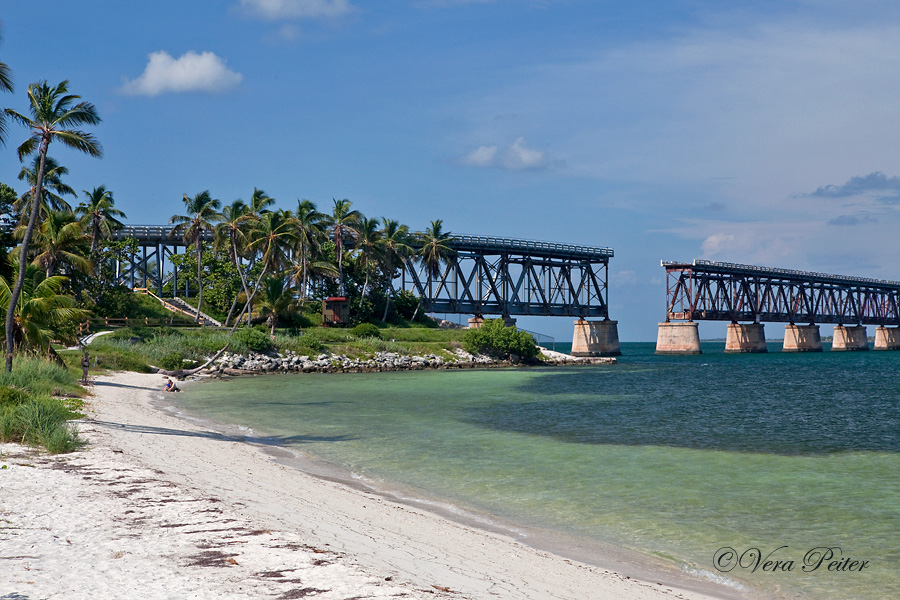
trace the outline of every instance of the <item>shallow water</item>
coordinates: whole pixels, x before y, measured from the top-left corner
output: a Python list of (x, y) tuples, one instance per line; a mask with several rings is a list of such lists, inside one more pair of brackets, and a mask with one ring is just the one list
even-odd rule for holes
[[(184, 410), (220, 421), (247, 426), (260, 434), (342, 466), (377, 485), (397, 484), (528, 527), (546, 528), (617, 544), (673, 560), (684, 568), (785, 595), (871, 599), (900, 596), (900, 383), (897, 379), (900, 352), (740, 355), (724, 355), (721, 344), (705, 344), (703, 356), (655, 357), (652, 344), (624, 344), (619, 365), (595, 367), (255, 377), (193, 385), (177, 399)], [(834, 560), (849, 556), (869, 563), (862, 571), (828, 571), (829, 561), (804, 573), (803, 560), (809, 550), (836, 547)], [(753, 548), (782, 562), (778, 573), (765, 570), (763, 560), (752, 573)], [(727, 552), (713, 564), (719, 548), (733, 548), (744, 560), (728, 572)]]

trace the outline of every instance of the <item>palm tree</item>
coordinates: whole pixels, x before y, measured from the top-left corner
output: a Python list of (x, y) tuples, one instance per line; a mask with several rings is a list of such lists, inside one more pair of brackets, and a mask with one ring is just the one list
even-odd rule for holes
[[(429, 295), (431, 294), (432, 281), (440, 276), (441, 263), (446, 261), (457, 253), (449, 246), (452, 239), (452, 232), (444, 232), (442, 228), (442, 220), (434, 220), (426, 231), (421, 235), (420, 242), (422, 246), (418, 252), (420, 262), (426, 269), (428, 273)], [(421, 301), (412, 316), (414, 320), (421, 305)]]
[[(39, 218), (46, 214), (48, 210), (71, 210), (71, 207), (61, 195), (67, 195), (76, 196), (75, 190), (70, 186), (62, 182), (61, 177), (68, 174), (68, 170), (65, 166), (59, 165), (57, 161), (48, 155), (45, 160), (43, 180), (43, 191), (40, 200), (40, 211)], [(40, 166), (40, 157), (36, 155), (33, 159), (31, 167), (23, 166), (18, 175), (19, 180), (26, 181), (29, 185), (29, 190), (18, 199), (14, 205), (15, 210), (19, 213), (21, 222), (26, 222), (29, 216), (36, 188), (37, 176)]]
[(344, 284), (342, 264), (344, 240), (349, 237), (353, 238), (356, 234), (356, 227), (362, 216), (359, 211), (351, 210), (352, 202), (347, 199), (338, 200), (333, 198), (334, 205), (332, 215), (328, 216), (327, 221), (328, 226), (331, 230), (335, 242), (340, 282), (340, 288), (342, 295), (344, 292)]
[(45, 277), (43, 271), (33, 265), (27, 265), (22, 278), (23, 284), (21, 292), (15, 304), (10, 304), (12, 294), (7, 279), (0, 275), (0, 307), (7, 310), (12, 307), (13, 317), (12, 325), (7, 330), (11, 335), (13, 348), (38, 352), (61, 361), (52, 348), (50, 341), (62, 337), (66, 328), (61, 326), (74, 320), (83, 320), (89, 315), (89, 311), (75, 308), (75, 299), (61, 293), (68, 278), (61, 276)]
[(268, 197), (264, 191), (255, 187), (249, 204), (250, 213), (258, 218), (262, 213), (270, 212), (269, 207), (275, 205), (275, 199)]
[[(11, 109), (5, 109), (5, 115), (30, 129), (32, 134), (18, 149), (18, 156), (21, 161), (37, 149), (40, 158), (28, 226), (23, 237), (19, 263), (25, 265), (39, 210), (39, 203), (43, 193), (43, 181), (47, 151), (51, 142), (57, 140), (70, 147), (96, 157), (103, 155), (101, 147), (91, 134), (71, 128), (86, 124), (94, 125), (101, 121), (94, 106), (86, 102), (75, 103), (80, 97), (68, 93), (68, 81), (64, 81), (56, 86), (51, 86), (45, 81), (28, 86), (31, 117), (27, 117)], [(8, 305), (5, 323), (6, 331), (6, 371), (11, 373), (13, 354), (13, 329), (16, 306), (23, 287), (26, 269), (20, 268)]]
[(379, 261), (381, 254), (381, 233), (378, 228), (380, 221), (376, 218), (370, 218), (362, 217), (357, 226), (357, 237), (355, 247), (364, 262), (365, 280), (361, 293), (359, 306), (361, 312), (363, 303), (368, 286), (371, 263)]
[(194, 245), (197, 261), (198, 291), (198, 304), (194, 322), (199, 322), (202, 303), (202, 240), (205, 233), (213, 231), (214, 227), (213, 223), (220, 222), (224, 218), (218, 211), (220, 200), (211, 198), (208, 189), (190, 198), (184, 193), (183, 199), (188, 215), (173, 215), (169, 222), (176, 225), (171, 230), (171, 235), (181, 235), (187, 245)]
[(389, 310), (390, 301), (395, 292), (393, 284), (394, 274), (397, 268), (405, 268), (406, 261), (415, 252), (410, 244), (412, 240), (408, 227), (392, 219), (382, 218), (383, 228), (380, 242), (381, 248), (381, 260), (385, 273), (389, 290), (386, 300), (384, 313), (382, 321), (386, 321)]
[(94, 261), (100, 239), (108, 239), (114, 229), (120, 228), (122, 224), (117, 218), (126, 218), (125, 212), (114, 208), (115, 201), (112, 192), (106, 189), (104, 184), (90, 191), (82, 190), (87, 200), (79, 205), (76, 209), (76, 214), (81, 217), (81, 222), (84, 227), (90, 226), (91, 236), (90, 257)]
[[(249, 293), (245, 275), (240, 259), (240, 254), (245, 251), (247, 242), (246, 232), (249, 225), (250, 209), (242, 200), (238, 199), (223, 208), (222, 212), (223, 220), (215, 227), (215, 249), (220, 250), (226, 243), (230, 251), (232, 262), (238, 272), (245, 297), (249, 297)], [(238, 300), (238, 295), (235, 296), (225, 321), (225, 326), (229, 323)]]
[[(64, 264), (86, 273), (90, 272), (93, 268), (92, 261), (85, 257), (85, 250), (88, 244), (88, 237), (84, 232), (83, 226), (72, 211), (55, 211), (51, 210), (44, 219), (34, 233), (33, 240), (35, 247), (40, 248), (40, 252), (33, 259), (32, 264), (43, 269), (48, 278), (55, 274), (60, 264)], [(14, 237), (21, 237), (24, 233), (24, 225), (20, 225), (14, 232)]]
[(287, 284), (287, 277), (283, 275), (269, 275), (263, 282), (260, 296), (258, 301), (259, 305), (259, 315), (267, 317), (266, 323), (270, 330), (270, 336), (274, 337), (274, 330), (278, 320), (296, 309), (296, 303)]
[(263, 266), (245, 306), (234, 323), (233, 328), (237, 326), (244, 311), (248, 311), (249, 322), (249, 309), (265, 275), (276, 270), (280, 266), (286, 263), (287, 253), (296, 242), (296, 221), (289, 211), (277, 210), (273, 212), (264, 212), (253, 224), (249, 234), (248, 249), (259, 252), (261, 261)]
[(304, 301), (307, 295), (309, 265), (313, 258), (314, 254), (318, 251), (325, 236), (323, 228), (327, 219), (326, 215), (317, 211), (317, 207), (311, 200), (298, 200), (298, 206), (294, 216), (297, 224), (297, 251), (299, 271), (296, 281), (301, 300)]

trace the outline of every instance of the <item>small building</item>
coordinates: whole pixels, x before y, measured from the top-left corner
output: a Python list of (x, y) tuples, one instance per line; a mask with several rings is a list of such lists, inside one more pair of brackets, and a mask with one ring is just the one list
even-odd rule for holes
[(322, 301), (323, 324), (326, 326), (335, 325), (348, 324), (350, 320), (350, 304), (346, 297), (329, 297)]

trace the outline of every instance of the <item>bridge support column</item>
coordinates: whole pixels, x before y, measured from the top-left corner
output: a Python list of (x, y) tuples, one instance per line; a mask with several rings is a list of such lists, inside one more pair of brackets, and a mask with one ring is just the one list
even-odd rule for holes
[(468, 329), (479, 329), (483, 326), (484, 318), (476, 316), (468, 319)]
[(701, 354), (699, 337), (698, 322), (664, 322), (659, 324), (656, 354)]
[(727, 325), (727, 331), (725, 349), (725, 353), (763, 353), (767, 352), (765, 333), (763, 324), (742, 324), (732, 323)]
[(900, 350), (900, 328), (888, 328), (880, 325), (876, 330), (874, 348), (876, 350)]
[(602, 321), (590, 321), (580, 318), (574, 322), (574, 329), (571, 353), (573, 356), (592, 357), (605, 357), (621, 355), (620, 346), (617, 329), (617, 321), (606, 320)]
[(846, 327), (838, 324), (834, 329), (832, 348), (833, 351), (858, 351), (869, 350), (866, 327), (864, 326), (852, 326)]
[(818, 325), (794, 325), (790, 324), (785, 326), (785, 333), (783, 347), (783, 352), (822, 352), (822, 344)]

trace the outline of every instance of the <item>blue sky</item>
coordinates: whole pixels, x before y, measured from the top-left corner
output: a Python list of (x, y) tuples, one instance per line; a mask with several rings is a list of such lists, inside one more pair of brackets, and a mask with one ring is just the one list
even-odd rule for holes
[[(665, 308), (665, 278), (659, 260), (709, 259), (900, 280), (900, 217), (900, 8), (895, 2), (810, 0), (753, 1), (421, 0), (235, 0), (137, 3), (106, 0), (84, 2), (32, 0), (3, 3), (0, 59), (11, 68), (17, 92), (0, 98), (3, 105), (25, 111), (25, 90), (30, 82), (70, 80), (70, 90), (96, 105), (104, 122), (93, 130), (106, 152), (100, 161), (51, 146), (51, 154), (71, 170), (67, 182), (79, 191), (105, 183), (132, 224), (163, 223), (182, 209), (181, 197), (208, 189), (224, 202), (249, 197), (254, 187), (263, 188), (285, 209), (308, 197), (326, 210), (334, 198), (348, 198), (366, 215), (396, 218), (419, 230), (440, 217), (450, 231), (613, 247), (609, 300), (623, 341), (653, 341)], [(0, 149), (0, 180), (21, 191), (15, 149), (27, 132), (11, 125), (6, 149)], [(563, 339), (571, 337), (570, 319), (526, 319), (522, 326)], [(723, 335), (724, 325), (703, 323), (703, 337)], [(780, 336), (780, 326), (769, 325), (769, 336)]]

